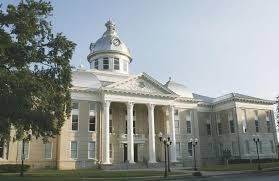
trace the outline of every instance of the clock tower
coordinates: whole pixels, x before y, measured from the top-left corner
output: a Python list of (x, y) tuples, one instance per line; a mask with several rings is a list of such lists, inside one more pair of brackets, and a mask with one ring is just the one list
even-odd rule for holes
[(90, 68), (93, 69), (102, 71), (113, 72), (124, 74), (129, 74), (129, 64), (131, 63), (132, 59), (130, 52), (130, 51), (123, 41), (120, 39), (117, 33), (115, 24), (110, 20), (105, 24), (107, 30), (104, 32), (103, 36), (94, 43), (90, 43), (90, 52), (87, 58), (90, 64)]

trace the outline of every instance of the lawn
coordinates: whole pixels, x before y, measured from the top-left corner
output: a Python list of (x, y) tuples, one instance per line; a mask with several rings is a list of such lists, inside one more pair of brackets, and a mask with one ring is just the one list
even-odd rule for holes
[[(257, 170), (257, 163), (243, 163), (241, 164), (229, 164), (228, 166), (224, 165), (209, 165), (201, 168), (202, 171), (235, 171), (252, 170)], [(270, 168), (279, 167), (279, 162), (274, 162), (270, 163), (261, 163), (261, 167), (264, 169), (265, 168)]]
[[(128, 180), (128, 177), (136, 177), (156, 176), (158, 177), (153, 177), (152, 180), (161, 179), (159, 178), (163, 176), (163, 171), (112, 171), (108, 171), (92, 169), (84, 169), (80, 170), (69, 170), (65, 171), (53, 170), (42, 170), (32, 171), (26, 172), (23, 178), (19, 176), (19, 173), (7, 174), (0, 174), (0, 180), (3, 181), (8, 181), (12, 180), (14, 181), (18, 180), (23, 181), (33, 181), (37, 180), (44, 181), (50, 181), (73, 180), (90, 180), (87, 178), (96, 178), (93, 180), (98, 180), (99, 177), (101, 181), (102, 180), (110, 180), (113, 178), (117, 180), (118, 177), (120, 181), (121, 180)], [(171, 175), (177, 175), (182, 173), (176, 173), (172, 172)], [(135, 179), (133, 178), (133, 180), (144, 180), (141, 178)]]

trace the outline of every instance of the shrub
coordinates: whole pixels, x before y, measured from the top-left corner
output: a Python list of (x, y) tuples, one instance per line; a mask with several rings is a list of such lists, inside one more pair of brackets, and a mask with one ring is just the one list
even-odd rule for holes
[[(13, 173), (20, 172), (21, 168), (21, 164), (3, 164), (1, 165), (0, 166), (0, 173)], [(30, 169), (30, 165), (24, 165), (23, 168), (24, 171), (26, 171)]]
[(197, 172), (193, 172), (192, 175), (195, 176), (202, 176), (202, 173), (198, 171)]

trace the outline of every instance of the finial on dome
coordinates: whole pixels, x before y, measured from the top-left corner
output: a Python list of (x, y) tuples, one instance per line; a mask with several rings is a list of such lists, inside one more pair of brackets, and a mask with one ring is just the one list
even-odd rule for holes
[(108, 31), (115, 31), (115, 25), (110, 18), (105, 25), (106, 26)]

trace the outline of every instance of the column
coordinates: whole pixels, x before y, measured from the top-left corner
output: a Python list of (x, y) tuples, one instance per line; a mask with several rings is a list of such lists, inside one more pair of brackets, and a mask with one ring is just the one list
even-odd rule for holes
[(148, 106), (148, 115), (149, 131), (149, 163), (154, 163), (156, 162), (155, 151), (155, 134), (154, 117), (154, 106), (155, 105), (151, 104), (146, 105)]
[(169, 124), (170, 124), (169, 126), (170, 130), (169, 135), (170, 133), (170, 138), (172, 142), (170, 149), (170, 158), (171, 162), (177, 162), (176, 157), (176, 145), (175, 132), (174, 117), (174, 106), (169, 106)]
[(133, 128), (133, 108), (134, 104), (132, 102), (128, 102), (127, 105), (127, 130), (128, 136), (127, 134), (128, 138), (128, 159), (129, 163), (134, 163), (134, 145)]
[(112, 164), (110, 163), (109, 152), (110, 139), (109, 136), (109, 115), (110, 101), (105, 101), (103, 104), (103, 115), (104, 113), (102, 124), (102, 138), (103, 144), (102, 142), (103, 148), (103, 164)]

